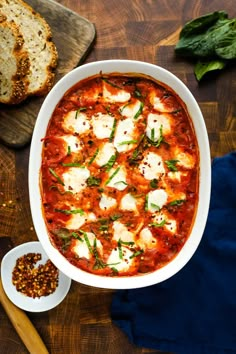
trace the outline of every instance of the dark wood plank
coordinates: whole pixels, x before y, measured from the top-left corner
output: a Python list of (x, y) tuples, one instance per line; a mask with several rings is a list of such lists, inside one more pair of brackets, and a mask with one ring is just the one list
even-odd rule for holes
[[(95, 37), (95, 30), (94, 25), (85, 18), (52, 0), (28, 0), (29, 4), (46, 19), (51, 28), (54, 42), (57, 48), (59, 57), (59, 61), (56, 73), (55, 83), (63, 76), (83, 61), (91, 46)], [(34, 126), (38, 112), (45, 98), (46, 97), (29, 97), (26, 101), (19, 105), (10, 107), (6, 105), (0, 105), (0, 140), (9, 146), (17, 148), (21, 147), (30, 142)]]

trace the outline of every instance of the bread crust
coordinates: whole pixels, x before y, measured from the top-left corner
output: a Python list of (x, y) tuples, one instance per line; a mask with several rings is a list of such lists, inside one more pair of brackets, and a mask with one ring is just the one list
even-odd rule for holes
[[(27, 75), (29, 83), (26, 95), (29, 96), (35, 95), (40, 96), (46, 95), (51, 89), (54, 83), (55, 77), (55, 72), (58, 62), (58, 53), (55, 45), (52, 40), (52, 35), (50, 27), (44, 18), (28, 4), (22, 0), (1, 0), (0, 8), (3, 14), (7, 17), (8, 21), (13, 20), (16, 24), (22, 34), (24, 41), (23, 47), (28, 54), (30, 65), (30, 70)], [(34, 46), (31, 45), (33, 41)], [(21, 86), (19, 82), (19, 87)]]
[[(28, 53), (23, 49), (24, 41), (23, 37), (14, 21), (8, 21), (6, 16), (0, 12), (0, 19), (1, 41), (4, 49), (4, 53), (0, 53), (0, 63), (3, 63), (0, 66), (0, 102), (8, 104), (17, 104), (23, 101), (28, 95), (28, 91), (29, 81), (27, 76), (29, 72), (30, 64)], [(12, 66), (5, 62), (8, 58), (12, 58), (13, 62)], [(10, 47), (9, 42), (13, 41)]]

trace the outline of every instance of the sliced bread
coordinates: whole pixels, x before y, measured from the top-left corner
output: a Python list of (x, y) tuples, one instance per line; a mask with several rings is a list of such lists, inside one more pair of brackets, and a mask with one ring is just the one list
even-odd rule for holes
[(6, 15), (9, 21), (12, 20), (18, 25), (24, 39), (24, 49), (28, 52), (30, 63), (30, 72), (28, 75), (29, 82), (28, 91), (28, 95), (43, 95), (47, 94), (53, 85), (58, 56), (56, 48), (52, 40), (52, 36), (50, 28), (45, 19), (30, 6), (22, 0), (0, 0), (0, 11)]
[(17, 25), (12, 21), (7, 21), (7, 17), (0, 13), (0, 102), (7, 104), (15, 104), (19, 103), (24, 100), (27, 96), (28, 87), (29, 83), (27, 76), (30, 67), (28, 54), (23, 48), (24, 41), (22, 36)]

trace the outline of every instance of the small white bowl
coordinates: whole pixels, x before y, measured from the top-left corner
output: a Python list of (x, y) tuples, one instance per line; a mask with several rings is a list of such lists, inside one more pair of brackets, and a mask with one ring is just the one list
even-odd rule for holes
[(13, 270), (16, 264), (17, 259), (28, 253), (39, 253), (42, 255), (42, 259), (38, 262), (37, 261), (36, 267), (40, 264), (45, 264), (48, 258), (40, 242), (28, 242), (14, 248), (7, 253), (2, 260), (1, 267), (1, 275), (3, 287), (9, 299), (17, 306), (22, 309), (26, 311), (35, 312), (41, 312), (49, 310), (57, 306), (64, 299), (68, 292), (70, 288), (71, 283), (71, 279), (59, 271), (59, 282), (55, 292), (47, 296), (42, 296), (39, 298), (33, 298), (25, 295), (20, 292), (18, 292), (12, 282), (12, 276)]
[[(29, 165), (29, 192), (32, 217), (37, 235), (49, 257), (56, 266), (66, 274), (76, 281), (90, 286), (113, 289), (120, 289), (139, 288), (152, 285), (163, 281), (169, 278), (178, 272), (188, 262), (195, 252), (201, 240), (207, 219), (210, 199), (211, 181), (211, 164), (209, 144), (205, 123), (200, 109), (195, 99), (183, 82), (170, 72), (158, 66), (149, 63), (131, 60), (104, 60), (83, 65), (73, 70), (62, 78), (53, 88), (47, 96), (39, 112), (32, 138)], [(80, 269), (71, 264), (52, 244), (50, 240), (44, 219), (42, 209), (42, 202), (40, 188), (40, 171), (42, 159), (42, 149), (43, 145), (42, 138), (44, 138), (49, 121), (56, 106), (65, 93), (69, 89), (81, 80), (97, 74), (100, 72), (105, 74), (112, 73), (134, 73), (147, 75), (172, 88), (179, 96), (185, 104), (192, 120), (196, 135), (199, 149), (200, 161), (199, 201), (194, 224), (188, 239), (179, 253), (172, 261), (162, 268), (150, 273), (135, 276), (117, 277), (108, 277), (91, 274)]]

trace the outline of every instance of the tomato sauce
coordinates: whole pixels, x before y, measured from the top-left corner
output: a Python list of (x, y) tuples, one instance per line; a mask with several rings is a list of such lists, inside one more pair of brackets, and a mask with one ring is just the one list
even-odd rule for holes
[[(166, 265), (179, 253), (189, 236), (193, 225), (198, 203), (199, 171), (199, 158), (197, 142), (193, 126), (185, 105), (174, 91), (163, 84), (143, 75), (134, 74), (130, 75), (116, 74), (105, 75), (101, 73), (76, 83), (62, 98), (55, 109), (49, 123), (43, 143), (41, 178), (42, 207), (50, 239), (52, 243), (71, 263), (85, 271), (106, 276), (129, 276), (151, 272)], [(128, 134), (134, 134), (132, 139), (124, 140), (115, 145), (119, 123), (127, 122), (127, 131), (122, 132), (124, 137)], [(98, 163), (104, 143), (116, 152), (108, 158), (103, 166)], [(113, 185), (109, 185), (109, 179), (114, 179), (110, 172), (118, 173), (123, 169), (126, 174), (125, 180), (119, 181)], [(110, 135), (100, 138), (95, 128), (95, 121), (101, 119), (102, 130), (108, 130)], [(150, 202), (152, 191), (161, 191), (166, 199), (163, 204), (159, 199)], [(148, 155), (160, 159), (160, 172), (146, 160)], [(101, 207), (101, 200), (104, 194), (107, 202), (112, 201), (114, 205), (107, 207)], [(122, 207), (128, 194), (131, 199), (132, 208), (128, 204)], [(89, 174), (81, 183), (78, 168), (81, 175)], [(156, 170), (154, 179), (147, 176), (147, 168), (152, 175)], [(115, 233), (115, 227), (121, 228), (121, 234)], [(128, 146), (124, 152), (120, 147), (124, 145)], [(133, 125), (132, 132), (128, 127), (128, 123)], [(108, 127), (111, 117), (113, 126)], [(72, 171), (77, 176), (73, 180)], [(115, 256), (111, 257), (113, 251)]]

